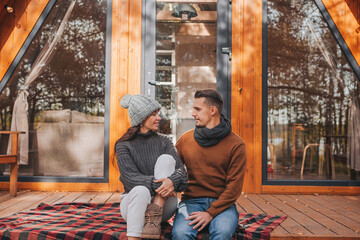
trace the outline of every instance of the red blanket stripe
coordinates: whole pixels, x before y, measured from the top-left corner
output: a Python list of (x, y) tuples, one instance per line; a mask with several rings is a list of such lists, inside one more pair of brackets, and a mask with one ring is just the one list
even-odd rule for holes
[[(107, 240), (126, 239), (126, 223), (121, 216), (119, 209), (119, 203), (108, 203), (104, 204), (90, 203), (70, 203), (66, 202), (61, 204), (49, 205), (41, 203), (38, 208), (29, 211), (23, 212), (4, 218), (0, 218), (0, 239), (5, 240), (13, 240), (62, 239), (69, 240), (82, 239)], [(239, 217), (239, 227), (233, 238), (238, 240), (263, 239), (270, 239), (270, 232), (278, 225), (285, 220), (286, 216), (271, 216), (264, 214), (241, 213)], [(172, 226), (168, 224), (163, 227), (162, 240), (171, 240), (171, 234)], [(203, 239), (207, 237), (207, 232), (199, 234), (198, 239)]]

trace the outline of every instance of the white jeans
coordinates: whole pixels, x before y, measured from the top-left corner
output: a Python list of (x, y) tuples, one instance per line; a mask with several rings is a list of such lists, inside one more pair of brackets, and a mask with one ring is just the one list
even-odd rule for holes
[[(149, 189), (143, 186), (136, 186), (127, 194), (121, 196), (122, 200), (120, 205), (120, 209), (122, 216), (127, 223), (127, 236), (134, 237), (140, 237), (144, 226), (145, 220), (145, 213), (147, 205), (151, 203), (152, 199)], [(159, 157), (155, 165), (154, 174), (155, 179), (167, 178), (175, 171), (175, 167), (176, 161), (170, 154), (164, 154)], [(162, 217), (163, 221), (166, 221), (172, 217), (176, 211), (178, 202), (176, 197), (169, 197), (166, 201), (163, 208), (163, 213)]]

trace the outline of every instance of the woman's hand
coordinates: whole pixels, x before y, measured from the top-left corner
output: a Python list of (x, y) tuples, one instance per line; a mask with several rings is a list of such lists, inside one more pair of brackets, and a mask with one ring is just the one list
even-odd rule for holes
[(174, 186), (172, 181), (168, 178), (161, 178), (163, 179), (158, 179), (153, 182), (162, 182), (162, 184), (159, 188), (154, 191), (159, 194), (164, 198), (166, 198), (173, 195), (176, 195), (174, 191)]

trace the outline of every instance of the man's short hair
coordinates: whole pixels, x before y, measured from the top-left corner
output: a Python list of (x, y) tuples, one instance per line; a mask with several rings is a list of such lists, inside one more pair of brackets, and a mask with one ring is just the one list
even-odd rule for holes
[(224, 101), (220, 94), (216, 90), (212, 89), (205, 89), (201, 90), (197, 90), (194, 96), (195, 98), (199, 98), (204, 97), (205, 99), (205, 103), (211, 106), (215, 106), (220, 114), (222, 111)]

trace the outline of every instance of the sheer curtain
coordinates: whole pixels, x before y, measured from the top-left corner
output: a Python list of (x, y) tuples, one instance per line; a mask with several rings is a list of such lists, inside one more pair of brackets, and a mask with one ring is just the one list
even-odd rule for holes
[(360, 171), (360, 106), (359, 99), (357, 98), (353, 98), (351, 106), (349, 111), (348, 124), (348, 142), (347, 151), (348, 167), (353, 170)]
[[(19, 135), (19, 149), (20, 157), (19, 164), (26, 165), (28, 164), (29, 135), (29, 127), (27, 109), (28, 111), (28, 105), (27, 98), (29, 94), (27, 90), (31, 83), (33, 83), (43, 71), (51, 59), (53, 55), (56, 45), (60, 40), (65, 28), (67, 22), (70, 16), (76, 2), (76, 0), (72, 0), (72, 1), (67, 10), (58, 28), (52, 41), (46, 43), (44, 47), (40, 52), (32, 66), (32, 68), (22, 87), (20, 88), (17, 99), (15, 100), (13, 109), (11, 125), (11, 131), (24, 131), (26, 134)], [(11, 141), (9, 141), (8, 149), (8, 153), (10, 153), (10, 145)]]

